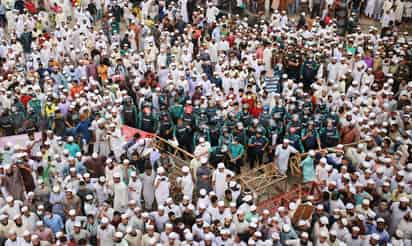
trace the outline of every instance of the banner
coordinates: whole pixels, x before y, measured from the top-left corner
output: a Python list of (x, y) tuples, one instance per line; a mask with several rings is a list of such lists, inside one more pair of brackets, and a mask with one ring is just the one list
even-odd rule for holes
[(122, 125), (121, 130), (122, 134), (126, 141), (127, 141), (131, 140), (136, 133), (138, 133), (140, 134), (142, 138), (151, 138), (155, 136), (155, 134), (149, 133), (136, 128), (133, 128), (126, 125)]
[[(28, 135), (26, 134), (20, 134), (22, 135), (17, 135), (2, 137), (0, 137), (0, 148), (4, 148), (5, 144), (9, 142), (15, 145), (17, 144), (21, 146), (26, 146), (26, 142), (29, 141)], [(41, 137), (41, 132), (36, 132), (35, 135), (35, 139), (40, 139)]]

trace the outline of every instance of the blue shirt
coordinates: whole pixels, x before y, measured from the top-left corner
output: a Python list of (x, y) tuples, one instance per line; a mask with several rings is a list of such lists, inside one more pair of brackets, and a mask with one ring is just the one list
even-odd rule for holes
[(43, 219), (43, 223), (44, 221), (45, 226), (49, 227), (53, 232), (55, 234), (63, 229), (64, 227), (62, 219), (59, 215), (53, 214), (51, 218), (47, 216), (46, 215)]

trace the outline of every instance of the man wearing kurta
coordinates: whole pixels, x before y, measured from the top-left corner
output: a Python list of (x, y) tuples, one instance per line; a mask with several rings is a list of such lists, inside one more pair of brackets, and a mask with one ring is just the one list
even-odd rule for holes
[(222, 200), (224, 196), (225, 190), (227, 189), (228, 177), (229, 176), (233, 176), (234, 174), (233, 172), (225, 168), (225, 166), (223, 163), (219, 163), (217, 167), (219, 167), (214, 171), (212, 179), (214, 190), (218, 199), (218, 200)]
[(121, 181), (121, 174), (117, 172), (113, 176), (114, 180), (114, 184), (113, 188), (114, 198), (113, 207), (115, 211), (124, 211), (127, 209), (128, 201), (128, 188), (125, 183)]
[(301, 163), (302, 170), (303, 176), (303, 182), (307, 182), (314, 181), (316, 178), (314, 166), (314, 161), (315, 151), (310, 149), (309, 154)]

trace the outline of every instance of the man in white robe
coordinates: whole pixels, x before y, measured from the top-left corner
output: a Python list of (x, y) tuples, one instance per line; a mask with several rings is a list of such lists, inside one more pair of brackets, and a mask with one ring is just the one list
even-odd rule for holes
[(183, 195), (189, 197), (189, 199), (191, 202), (193, 193), (194, 185), (193, 178), (191, 174), (190, 173), (190, 168), (187, 166), (183, 166), (182, 168), (183, 176), (177, 178), (177, 182), (178, 182), (181, 188)]
[(288, 167), (289, 158), (291, 154), (298, 153), (298, 151), (293, 147), (289, 145), (289, 140), (287, 139), (286, 138), (283, 142), (283, 144), (279, 144), (276, 148), (275, 153), (275, 163), (278, 166), (279, 170), (282, 174), (286, 174)]
[(114, 196), (113, 207), (115, 211), (119, 211), (123, 212), (127, 209), (128, 201), (128, 189), (127, 185), (123, 182), (121, 180), (121, 174), (117, 172), (113, 175), (114, 181), (113, 190)]
[(128, 185), (128, 189), (129, 199), (132, 200), (136, 201), (137, 204), (140, 208), (141, 204), (142, 184), (142, 182), (139, 177), (138, 178), (136, 172), (132, 171), (130, 175), (131, 178)]
[(212, 185), (218, 199), (218, 200), (222, 200), (224, 197), (225, 191), (228, 187), (228, 184), (230, 177), (234, 176), (234, 173), (228, 169), (226, 169), (224, 163), (219, 163), (216, 170), (214, 172), (212, 176)]
[(164, 205), (164, 204), (169, 196), (170, 184), (168, 178), (165, 174), (165, 170), (163, 167), (159, 167), (157, 170), (158, 175), (156, 177), (154, 182), (155, 186), (155, 195), (156, 201), (158, 205)]

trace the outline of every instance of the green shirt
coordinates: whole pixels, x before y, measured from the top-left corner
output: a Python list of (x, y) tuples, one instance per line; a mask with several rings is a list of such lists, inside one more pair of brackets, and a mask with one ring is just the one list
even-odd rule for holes
[(243, 145), (239, 144), (234, 144), (230, 143), (228, 148), (229, 148), (230, 153), (232, 157), (233, 158), (235, 159), (243, 155), (244, 151), (244, 149)]

